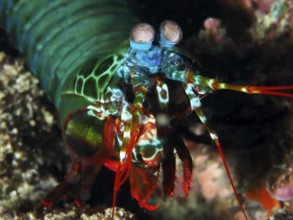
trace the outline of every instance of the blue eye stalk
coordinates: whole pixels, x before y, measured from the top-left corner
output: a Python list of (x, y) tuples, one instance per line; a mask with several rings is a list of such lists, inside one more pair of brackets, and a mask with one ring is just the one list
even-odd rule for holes
[[(129, 57), (121, 69), (120, 74), (124, 79), (128, 79), (130, 72), (134, 72), (139, 78), (147, 78), (148, 76), (159, 72), (159, 71), (164, 69), (165, 73), (166, 67), (170, 68), (169, 62), (174, 61), (174, 63), (180, 64), (184, 63), (183, 58), (171, 49), (182, 40), (183, 34), (181, 27), (175, 22), (170, 20), (167, 20), (161, 23), (158, 36), (158, 41), (159, 45), (152, 45), (155, 37), (155, 29), (150, 25), (146, 23), (140, 23), (134, 26), (131, 31), (130, 36), (130, 48), (125, 56)], [(149, 82), (149, 80), (145, 80), (141, 79), (140, 84), (144, 81)], [(168, 69), (166, 72), (170, 72)]]
[(155, 32), (154, 28), (150, 25), (146, 23), (139, 23), (132, 28), (130, 38), (130, 47), (134, 50), (141, 51), (145, 51), (149, 50), (152, 46), (152, 43), (155, 37)]
[(159, 38), (159, 44), (164, 47), (167, 47), (172, 48), (182, 40), (183, 34), (181, 27), (175, 22), (171, 20), (167, 20), (163, 22), (162, 23), (160, 27)]

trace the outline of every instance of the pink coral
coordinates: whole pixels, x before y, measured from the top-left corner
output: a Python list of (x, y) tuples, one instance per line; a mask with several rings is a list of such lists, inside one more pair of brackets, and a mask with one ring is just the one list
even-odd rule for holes
[(272, 192), (272, 196), (276, 199), (280, 201), (288, 201), (293, 200), (293, 182), (287, 182), (289, 183), (282, 184), (282, 185), (275, 188)]
[(210, 201), (214, 199), (218, 196), (222, 197), (226, 197), (230, 195), (231, 191), (225, 188), (223, 188), (219, 182), (221, 178), (225, 174), (221, 168), (219, 167), (219, 163), (214, 163), (210, 165), (198, 175), (198, 179), (201, 189), (202, 194), (206, 200)]

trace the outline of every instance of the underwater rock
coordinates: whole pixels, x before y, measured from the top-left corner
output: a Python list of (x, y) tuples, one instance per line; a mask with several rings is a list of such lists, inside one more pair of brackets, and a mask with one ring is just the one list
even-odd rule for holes
[(41, 104), (44, 100), (43, 92), (38, 88), (38, 80), (29, 72), (25, 70), (22, 60), (8, 57), (4, 53), (0, 53), (0, 133), (1, 137), (0, 142), (0, 168), (1, 172), (0, 179), (1, 190), (0, 195), (0, 205), (5, 213), (7, 210), (16, 211), (25, 211), (30, 209), (35, 204), (41, 200), (47, 190), (57, 184), (57, 179), (50, 174), (50, 169), (54, 169), (61, 170), (63, 165), (58, 161), (52, 161), (54, 151), (58, 153), (54, 156), (61, 161), (64, 156), (64, 152), (61, 148), (62, 143), (60, 138), (56, 138), (56, 125), (50, 107)]
[[(24, 60), (11, 57), (0, 51), (0, 162), (0, 219), (76, 219), (111, 219), (112, 209), (107, 209), (101, 206), (77, 208), (73, 205), (66, 204), (63, 208), (45, 209), (41, 213), (33, 211), (41, 204), (41, 201), (45, 196), (54, 186), (58, 184), (58, 178), (62, 178), (66, 169), (66, 165), (69, 160), (66, 154), (57, 120), (54, 114), (54, 108), (45, 97), (43, 92), (39, 87), (39, 82), (24, 66)], [(133, 214), (124, 210), (123, 208), (116, 208), (115, 219), (127, 220), (136, 218)]]

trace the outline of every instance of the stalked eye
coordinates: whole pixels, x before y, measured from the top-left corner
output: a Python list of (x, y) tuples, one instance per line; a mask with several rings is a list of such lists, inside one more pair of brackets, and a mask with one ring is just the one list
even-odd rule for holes
[(139, 23), (132, 28), (130, 36), (130, 45), (132, 49), (139, 50), (146, 50), (150, 49), (155, 36), (155, 32), (154, 28), (150, 25), (146, 23)]
[(167, 47), (171, 47), (175, 45), (180, 42), (183, 36), (183, 33), (181, 27), (175, 22), (171, 20), (167, 20), (163, 22), (162, 23), (160, 27), (160, 36), (159, 43), (163, 46)]
[(66, 119), (64, 123), (63, 129), (63, 133), (64, 139), (69, 148), (75, 153), (80, 156), (94, 156), (102, 150), (104, 141), (103, 139), (104, 129), (105, 120), (98, 118), (91, 114), (92, 110), (87, 109), (83, 108), (71, 113)]

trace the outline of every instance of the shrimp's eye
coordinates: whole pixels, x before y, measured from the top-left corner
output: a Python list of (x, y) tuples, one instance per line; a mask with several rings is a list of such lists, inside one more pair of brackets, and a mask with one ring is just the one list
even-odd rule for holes
[(145, 51), (146, 50), (150, 49), (155, 36), (155, 32), (154, 28), (150, 25), (146, 23), (139, 23), (132, 28), (130, 36), (130, 45), (132, 49)]
[(163, 22), (162, 23), (160, 27), (160, 36), (159, 43), (163, 46), (167, 47), (171, 47), (179, 43), (181, 40), (183, 36), (183, 33), (181, 27), (175, 22), (171, 20), (167, 20)]

